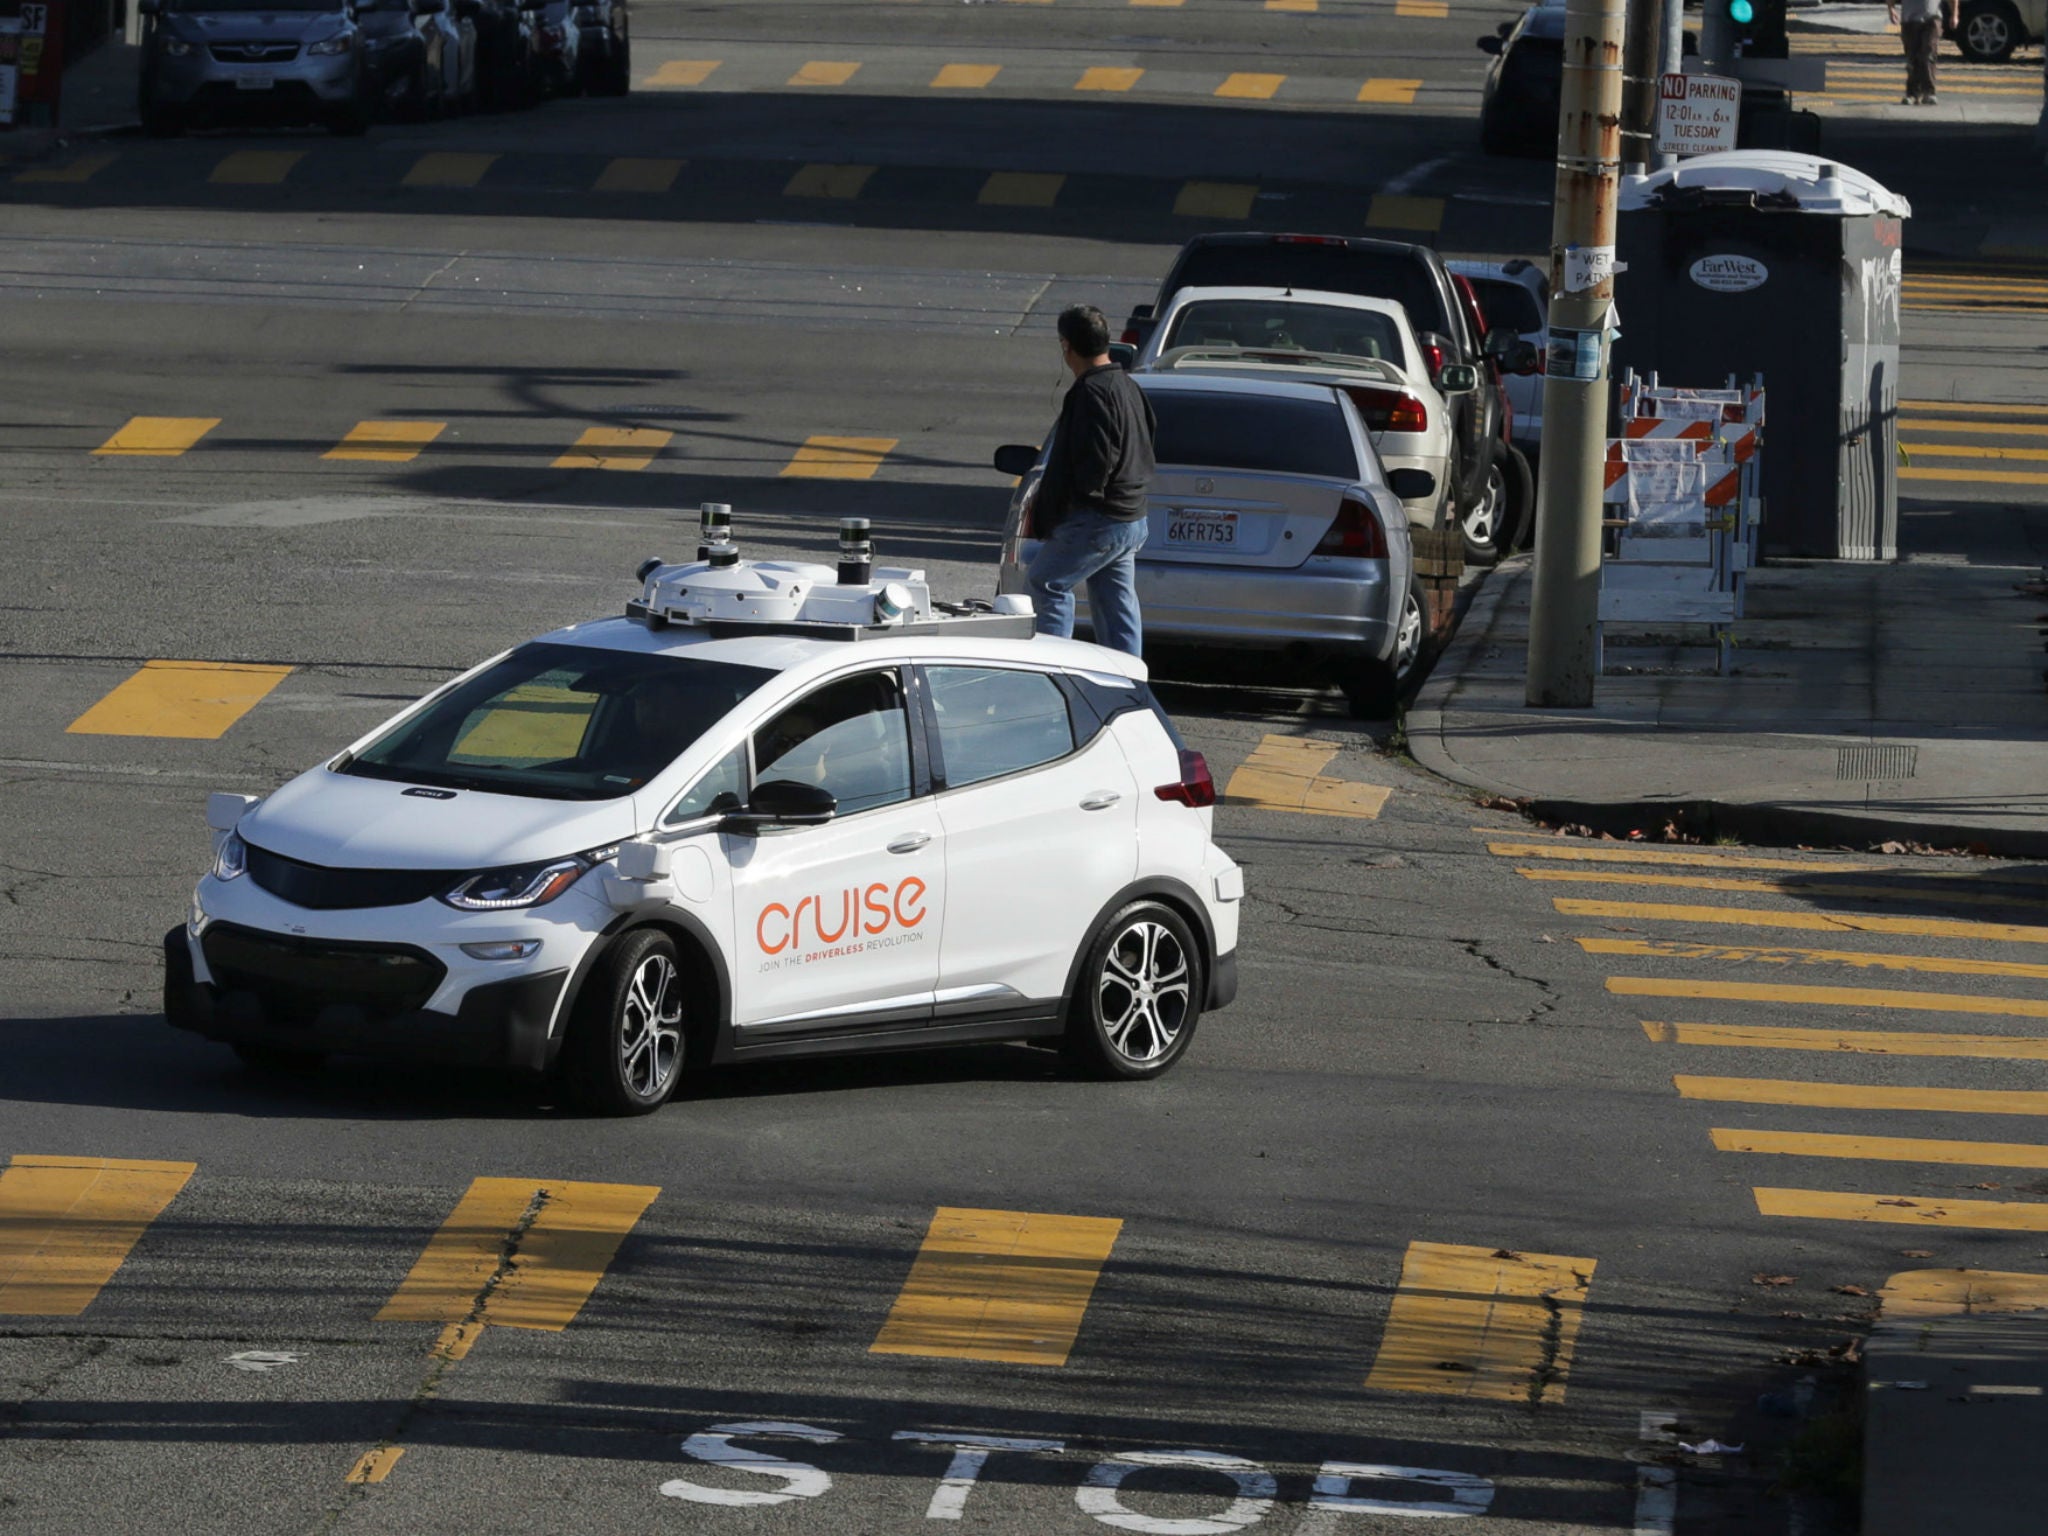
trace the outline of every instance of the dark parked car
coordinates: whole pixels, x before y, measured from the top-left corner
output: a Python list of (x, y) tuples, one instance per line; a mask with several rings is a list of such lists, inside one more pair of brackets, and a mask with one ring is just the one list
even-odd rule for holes
[(359, 134), (367, 125), (372, 99), (367, 92), (362, 33), (337, 0), (138, 0), (143, 23), (137, 104), (145, 130), (153, 135), (174, 135), (191, 126), (251, 121), (323, 124), (336, 133)]
[(1487, 154), (1553, 157), (1557, 146), (1566, 11), (1563, 3), (1531, 5), (1518, 21), (1501, 23), (1496, 33), (1478, 38), (1477, 47), (1496, 56), (1484, 83), (1480, 122), (1481, 146)]
[[(1508, 405), (1488, 348), (1440, 255), (1430, 247), (1404, 242), (1346, 236), (1229, 232), (1197, 236), (1182, 248), (1152, 304), (1137, 307), (1127, 322), (1121, 340), (1140, 347), (1168, 301), (1183, 287), (1273, 286), (1380, 297), (1399, 302), (1406, 310), (1433, 377), (1448, 363), (1478, 367), (1482, 383), (1479, 390), (1448, 395), (1458, 458), (1454, 501), (1469, 555), (1483, 560), (1495, 553), (1492, 531), (1498, 516), (1487, 517), (1488, 538), (1475, 543), (1467, 516), (1501, 495)], [(1499, 332), (1493, 347), (1519, 349), (1525, 345), (1510, 332)], [(1501, 353), (1514, 364), (1526, 361), (1519, 353)]]
[(631, 82), (630, 40), (627, 0), (541, 0), (529, 12), (543, 86), (549, 94), (621, 96), (628, 94)]

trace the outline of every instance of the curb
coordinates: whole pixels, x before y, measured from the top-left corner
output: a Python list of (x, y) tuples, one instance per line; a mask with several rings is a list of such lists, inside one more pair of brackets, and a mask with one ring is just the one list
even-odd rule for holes
[(1582, 800), (1531, 795), (1525, 788), (1496, 781), (1453, 760), (1443, 742), (1445, 717), (1472, 659), (1490, 644), (1501, 605), (1516, 582), (1529, 577), (1532, 557), (1522, 554), (1500, 564), (1482, 580), (1467, 609), (1456, 637), (1442, 654), (1405, 718), (1408, 752), (1423, 769), (1451, 784), (1520, 803), (1529, 815), (1554, 824), (1579, 824), (1620, 837), (1672, 821), (1709, 842), (1726, 836), (1747, 844), (1772, 846), (1827, 845), (1869, 846), (1894, 841), (1963, 849), (2011, 859), (2048, 859), (2048, 829), (1990, 828), (1865, 813), (1813, 809), (1780, 803), (1733, 801), (1708, 797)]

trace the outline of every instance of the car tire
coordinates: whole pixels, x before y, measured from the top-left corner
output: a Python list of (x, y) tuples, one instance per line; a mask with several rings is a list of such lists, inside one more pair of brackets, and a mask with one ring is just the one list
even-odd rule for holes
[(1098, 927), (1088, 944), (1067, 1012), (1066, 1053), (1075, 1066), (1092, 1076), (1115, 1080), (1143, 1080), (1162, 1075), (1184, 1054), (1197, 1026), (1206, 983), (1201, 949), (1185, 919), (1172, 908), (1152, 900), (1138, 900), (1120, 908)]
[(1509, 496), (1509, 518), (1505, 537), (1499, 546), (1503, 557), (1529, 545), (1533, 542), (1536, 496), (1536, 482), (1533, 467), (1521, 449), (1510, 447), (1507, 451), (1506, 462)]
[[(1508, 525), (1512, 517), (1510, 473), (1503, 450), (1496, 444), (1489, 453), (1487, 465), (1479, 481), (1479, 493), (1467, 503), (1461, 497), (1459, 523), (1467, 565), (1491, 566), (1510, 548), (1514, 529)], [(1502, 543), (1504, 535), (1510, 542)]]
[(660, 929), (640, 928), (623, 935), (597, 962), (578, 997), (564, 1049), (565, 1082), (572, 1100), (587, 1113), (609, 1116), (641, 1115), (657, 1110), (671, 1095), (680, 1077), (684, 1058), (684, 973), (674, 941)]
[(1496, 156), (1517, 156), (1526, 152), (1512, 133), (1508, 131), (1496, 116), (1482, 113), (1480, 124), (1480, 143), (1483, 153)]
[(1962, 6), (1954, 37), (1965, 61), (1988, 64), (2003, 63), (2016, 51), (2025, 35), (2025, 30), (2017, 12), (2007, 0), (1979, 0)]
[(624, 97), (631, 93), (631, 71), (630, 42), (622, 39), (606, 68), (600, 94), (610, 97)]
[(257, 1042), (237, 1041), (231, 1047), (246, 1068), (259, 1075), (277, 1077), (301, 1077), (319, 1070), (326, 1058), (322, 1052), (295, 1049)]
[(1341, 682), (1353, 716), (1365, 720), (1392, 719), (1426, 674), (1430, 650), (1426, 600), (1419, 577), (1412, 574), (1396, 625), (1396, 642), (1393, 654), (1386, 659), (1372, 658), (1359, 663)]

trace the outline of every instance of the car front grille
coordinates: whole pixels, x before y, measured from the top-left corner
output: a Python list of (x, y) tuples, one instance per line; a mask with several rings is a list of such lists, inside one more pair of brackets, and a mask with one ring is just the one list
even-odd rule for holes
[(408, 905), (427, 899), (454, 885), (464, 873), (455, 871), (332, 868), (291, 859), (246, 842), (248, 875), (259, 888), (296, 906), (312, 910), (343, 910)]
[(260, 1000), (271, 1023), (309, 1023), (330, 1005), (354, 1007), (381, 1018), (422, 1009), (446, 975), (445, 967), (431, 955), (415, 947), (314, 940), (262, 932), (232, 924), (216, 923), (207, 930), (200, 944), (216, 986), (226, 992), (251, 994)]
[(226, 63), (271, 64), (290, 62), (297, 57), (299, 45), (292, 43), (217, 43), (210, 46), (211, 55), (217, 61)]

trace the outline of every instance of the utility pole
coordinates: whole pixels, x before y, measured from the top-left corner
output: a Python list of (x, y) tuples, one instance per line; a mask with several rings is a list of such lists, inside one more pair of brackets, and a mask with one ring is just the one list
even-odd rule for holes
[(1626, 0), (1626, 33), (1621, 146), (1621, 163), (1631, 174), (1644, 174), (1653, 162), (1661, 38), (1658, 18), (1667, 7), (1658, 0)]
[(1610, 396), (1607, 334), (1612, 293), (1623, 67), (1624, 0), (1568, 0), (1553, 223), (1549, 353), (1544, 390), (1545, 425), (1526, 689), (1526, 703), (1541, 707), (1585, 707), (1593, 704), (1608, 403)]
[[(1683, 59), (1684, 21), (1682, 0), (1663, 0), (1661, 20), (1660, 74), (1683, 74)], [(1678, 164), (1678, 156), (1672, 152), (1662, 152), (1655, 155), (1658, 169), (1667, 169)], [(1653, 148), (1655, 135), (1653, 118), (1652, 140)], [(1662, 110), (1653, 104), (1653, 111)]]

